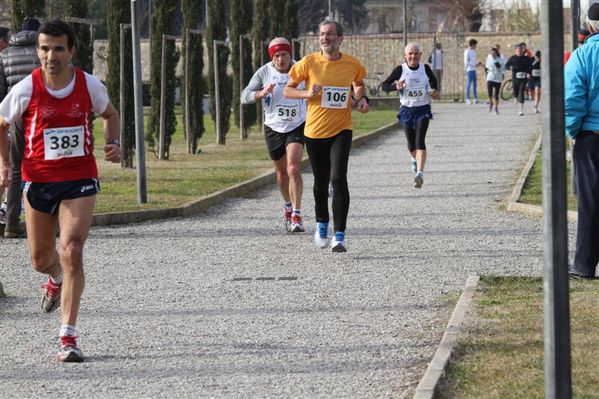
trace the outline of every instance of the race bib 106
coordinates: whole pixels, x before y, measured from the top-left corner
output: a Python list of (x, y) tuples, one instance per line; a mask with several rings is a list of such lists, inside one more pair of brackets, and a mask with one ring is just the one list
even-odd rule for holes
[(84, 156), (84, 126), (74, 126), (76, 127), (54, 128), (48, 128), (43, 131), (45, 155), (45, 160), (56, 160), (64, 158)]
[(347, 108), (349, 99), (349, 93), (350, 89), (346, 87), (323, 86), (322, 91), (321, 107), (324, 108), (342, 109)]
[(276, 105), (274, 110), (275, 114), (275, 122), (282, 122), (286, 123), (295, 122), (300, 120), (300, 107), (298, 102), (294, 104), (280, 104)]

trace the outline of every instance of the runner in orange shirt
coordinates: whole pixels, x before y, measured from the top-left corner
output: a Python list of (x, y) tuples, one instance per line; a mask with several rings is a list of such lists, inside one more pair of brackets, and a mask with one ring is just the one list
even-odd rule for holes
[[(331, 251), (336, 252), (346, 252), (345, 237), (346, 223), (350, 200), (347, 179), (347, 168), (352, 139), (353, 122), (351, 114), (352, 102), (352, 88), (358, 102), (358, 111), (364, 113), (369, 110), (366, 88), (363, 81), (367, 71), (356, 58), (341, 53), (339, 49), (343, 39), (342, 27), (339, 23), (332, 21), (324, 21), (319, 28), (319, 38), (321, 51), (307, 55), (292, 67), (289, 73), (290, 78), (283, 92), (287, 98), (307, 99), (307, 116), (305, 130), (306, 146), (314, 177), (314, 190), (316, 222), (315, 241), (319, 247), (325, 248), (329, 246), (328, 226), (329, 222), (328, 199), (328, 185), (330, 180), (333, 188), (333, 197), (332, 202), (334, 225), (334, 235), (330, 241)], [(305, 82), (305, 90), (296, 88), (301, 82)]]

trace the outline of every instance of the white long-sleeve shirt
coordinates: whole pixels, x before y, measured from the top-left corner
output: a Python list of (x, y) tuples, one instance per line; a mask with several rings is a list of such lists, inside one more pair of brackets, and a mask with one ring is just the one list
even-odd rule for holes
[(477, 51), (470, 47), (464, 51), (464, 63), (466, 71), (475, 71), (478, 64), (477, 58), (476, 56), (476, 52)]

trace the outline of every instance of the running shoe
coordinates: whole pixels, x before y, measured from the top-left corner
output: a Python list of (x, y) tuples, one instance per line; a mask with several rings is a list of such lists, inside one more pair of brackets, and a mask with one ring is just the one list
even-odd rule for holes
[(518, 114), (518, 116), (523, 116), (524, 115), (522, 111), (519, 111)]
[(61, 362), (80, 362), (84, 361), (84, 357), (82, 351), (78, 347), (76, 341), (77, 337), (73, 336), (61, 336), (60, 339), (60, 345), (58, 353), (56, 359)]
[(478, 99), (476, 99), (472, 101), (472, 104), (478, 104)]
[(414, 174), (418, 173), (417, 172), (417, 162), (416, 160), (412, 160), (411, 163), (411, 169)]
[(465, 100), (465, 104), (468, 104), (466, 105), (471, 104), (470, 100), (468, 99), (467, 99)]
[(290, 232), (291, 231), (292, 219), (292, 209), (284, 207), (284, 218), (285, 228), (287, 232)]
[(318, 221), (316, 230), (314, 236), (314, 240), (317, 246), (321, 248), (325, 248), (327, 247), (329, 243), (328, 232), (328, 223), (323, 223), (319, 222)]
[(414, 180), (414, 187), (417, 188), (421, 188), (423, 184), (423, 176), (422, 172), (418, 172), (415, 177)]
[(498, 108), (495, 108), (495, 114), (498, 115), (499, 115), (499, 113)]
[(305, 229), (302, 222), (302, 217), (299, 215), (294, 214), (291, 217), (290, 233), (300, 233), (305, 231)]
[(41, 306), (44, 311), (48, 313), (52, 312), (57, 309), (60, 305), (61, 291), (61, 285), (53, 283), (50, 277), (48, 277), (48, 281), (41, 287), (45, 289), (42, 297)]
[(344, 243), (344, 233), (342, 232), (336, 232), (334, 236), (331, 241), (331, 251), (334, 252), (347, 252), (347, 250)]
[(1, 204), (0, 209), (0, 224), (5, 224), (7, 219), (6, 211), (7, 207), (5, 202)]

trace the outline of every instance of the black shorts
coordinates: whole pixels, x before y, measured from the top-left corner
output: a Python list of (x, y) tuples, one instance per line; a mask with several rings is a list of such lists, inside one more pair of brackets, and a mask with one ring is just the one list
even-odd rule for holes
[(265, 133), (265, 139), (271, 160), (275, 161), (281, 159), (285, 154), (287, 145), (293, 143), (298, 143), (304, 145), (305, 140), (304, 133), (304, 129), (305, 123), (303, 123), (292, 131), (285, 133), (280, 133), (273, 130), (269, 127), (265, 125), (264, 127)]
[(84, 179), (72, 181), (42, 183), (28, 182), (24, 182), (24, 186), (23, 190), (30, 205), (37, 211), (53, 215), (57, 213), (61, 201), (90, 196), (97, 194), (100, 190), (99, 180), (95, 179)]

